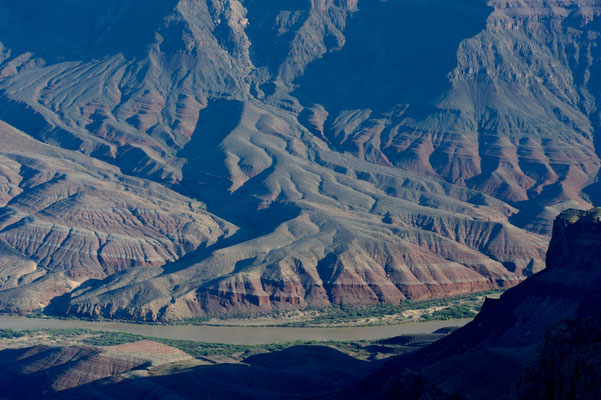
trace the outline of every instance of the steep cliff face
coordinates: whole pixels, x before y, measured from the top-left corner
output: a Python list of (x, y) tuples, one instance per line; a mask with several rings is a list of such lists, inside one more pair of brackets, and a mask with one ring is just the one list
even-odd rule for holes
[[(377, 398), (386, 398), (394, 393), (401, 398), (415, 398), (403, 393), (403, 383), (422, 382), (423, 393), (441, 391), (446, 395), (469, 399), (506, 399), (513, 392), (516, 398), (536, 398), (545, 399), (562, 398), (563, 394), (588, 396), (599, 394), (594, 371), (598, 371), (598, 358), (595, 354), (599, 341), (598, 325), (601, 320), (601, 293), (598, 288), (601, 283), (601, 264), (595, 256), (601, 244), (599, 209), (587, 211), (570, 210), (558, 216), (553, 229), (554, 234), (547, 256), (548, 268), (503, 294), (499, 300), (488, 300), (474, 321), (428, 348), (413, 355), (395, 360), (382, 370), (380, 374), (388, 374), (388, 378), (376, 378), (382, 385), (382, 391), (365, 390), (363, 394)], [(402, 374), (403, 368), (413, 369), (414, 374)]]
[(601, 253), (601, 249), (598, 244), (601, 243), (601, 209), (595, 209), (585, 213), (576, 211), (568, 211), (561, 214), (554, 224), (553, 235), (547, 254), (546, 261), (547, 268), (551, 269), (564, 268), (573, 268), (580, 271), (590, 270), (593, 274), (598, 270)]
[[(393, 62), (377, 70), (379, 76), (388, 81), (383, 84), (385, 97), (380, 91), (374, 93), (378, 100), (388, 99), (384, 105), (373, 100), (340, 110), (328, 104), (328, 93), (313, 102), (323, 103), (328, 114), (324, 135), (335, 147), (371, 161), (395, 166), (437, 177), (487, 193), (515, 205), (521, 211), (511, 219), (518, 225), (548, 235), (556, 212), (571, 206), (590, 207), (592, 187), (584, 196), (581, 191), (593, 182), (600, 165), (595, 149), (599, 124), (597, 104), (599, 99), (599, 57), (598, 48), (601, 8), (596, 1), (488, 1), (489, 8), (449, 1), (437, 8), (444, 15), (455, 15), (462, 21), (461, 28), (444, 17), (441, 29), (422, 24), (424, 32), (417, 30), (417, 37), (439, 36), (443, 30), (447, 41), (458, 40), (454, 44), (439, 42), (433, 46), (425, 38), (413, 49), (403, 49), (400, 57), (409, 57), (415, 71), (390, 57), (378, 57), (371, 69), (388, 60)], [(412, 2), (386, 2), (391, 19), (418, 6)], [(370, 91), (372, 79), (366, 79), (354, 98), (363, 100)], [(330, 62), (331, 75), (338, 75), (337, 53), (324, 57), (323, 63)], [(350, 37), (346, 53), (362, 52), (359, 35), (354, 43)], [(363, 71), (349, 70), (356, 82), (363, 78)], [(471, 35), (465, 34), (468, 29), (477, 30)], [(336, 79), (331, 91), (336, 92)], [(308, 74), (307, 80), (316, 78)]]
[(598, 320), (584, 319), (585, 320), (566, 321), (551, 329), (546, 336), (537, 360), (527, 367), (512, 391), (511, 399), (554, 400), (571, 398), (586, 399), (593, 399), (601, 397), (601, 385), (599, 381), (601, 374), (601, 327)]
[[(78, 157), (80, 170), (115, 167), (116, 188), (106, 189), (99, 174), (79, 183), (79, 177), (35, 186), (24, 167), (36, 169), (6, 149), (0, 169), (0, 213), (35, 218), (0, 227), (1, 257), (28, 271), (36, 265), (36, 274), (19, 281), (8, 271), (0, 290), (27, 289), (43, 283), (48, 295), (20, 310), (46, 305), (51, 298), (70, 290), (52, 309), (79, 315), (154, 319), (191, 317), (214, 313), (269, 311), (274, 308), (391, 302), (429, 298), (512, 285), (541, 269), (552, 218), (565, 207), (586, 207), (595, 202), (598, 159), (594, 149), (597, 126), (599, 7), (594, 1), (492, 1), (488, 4), (462, 0), (359, 2), (355, 0), (286, 1), (273, 5), (254, 0), (77, 2), (73, 1), (0, 0), (0, 118), (6, 125), (1, 135), (17, 130), (57, 150), (51, 157)], [(63, 190), (69, 198), (60, 206), (24, 204), (25, 199)], [(156, 198), (169, 215), (133, 215)], [(198, 218), (174, 211), (187, 203), (192, 210), (207, 207)], [(36, 160), (48, 150), (33, 146), (26, 155)], [(150, 188), (132, 201), (130, 185)], [(1, 301), (6, 310), (19, 311), (18, 302)], [(101, 239), (83, 239), (80, 229)]]

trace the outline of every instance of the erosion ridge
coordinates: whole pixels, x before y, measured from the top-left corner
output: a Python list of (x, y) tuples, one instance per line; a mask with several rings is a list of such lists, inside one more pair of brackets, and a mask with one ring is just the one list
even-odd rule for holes
[[(553, 217), (567, 207), (587, 208), (595, 201), (599, 160), (594, 150), (598, 60), (596, 49), (600, 7), (592, 1), (565, 2), (528, 0), (496, 1), (476, 5), (462, 0), (421, 2), (396, 0), (372, 5), (355, 1), (283, 2), (276, 7), (257, 1), (132, 0), (107, 4), (0, 0), (0, 94), (0, 134), (15, 147), (0, 149), (4, 161), (0, 173), (0, 255), (0, 310), (25, 313), (52, 303), (49, 312), (79, 316), (169, 320), (216, 314), (265, 312), (274, 308), (389, 303), (512, 286), (541, 269)], [(441, 27), (422, 25), (433, 5), (444, 16)], [(50, 178), (47, 158), (74, 160)], [(421, 27), (423, 40), (414, 46), (402, 39), (414, 27)], [(378, 61), (363, 69), (348, 68), (351, 61), (368, 57)], [(333, 70), (347, 83), (327, 88)], [(31, 32), (34, 25), (45, 34), (41, 42)], [(430, 75), (426, 88), (420, 74)], [(434, 53), (441, 61), (429, 63)]]

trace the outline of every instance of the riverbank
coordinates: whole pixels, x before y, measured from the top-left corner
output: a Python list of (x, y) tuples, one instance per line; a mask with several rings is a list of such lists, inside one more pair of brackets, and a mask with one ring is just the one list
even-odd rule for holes
[[(355, 306), (335, 306), (324, 308), (314, 308), (283, 310), (276, 310), (265, 314), (261, 314), (199, 318), (176, 321), (156, 321), (109, 319), (92, 319), (79, 316), (62, 317), (44, 314), (42, 309), (23, 317), (38, 319), (55, 319), (65, 321), (98, 322), (111, 322), (140, 325), (165, 326), (185, 326), (189, 325), (200, 326), (229, 327), (260, 327), (315, 328), (371, 327), (423, 322), (469, 319), (473, 319), (478, 313), (486, 298), (499, 298), (505, 289), (472, 293), (445, 298), (416, 301), (407, 301), (400, 304), (386, 304)], [(15, 315), (0, 313), (0, 317), (11, 317)]]
[(367, 327), (393, 325), (422, 322), (475, 318), (486, 298), (499, 298), (505, 290), (495, 290), (461, 295), (448, 298), (417, 301), (407, 301), (400, 304), (386, 304), (344, 307), (333, 307), (317, 309), (291, 310), (286, 311), (282, 310), (264, 315), (245, 316), (181, 321), (185, 324), (216, 326), (253, 326), (276, 327), (300, 327), (323, 328), (348, 327)]

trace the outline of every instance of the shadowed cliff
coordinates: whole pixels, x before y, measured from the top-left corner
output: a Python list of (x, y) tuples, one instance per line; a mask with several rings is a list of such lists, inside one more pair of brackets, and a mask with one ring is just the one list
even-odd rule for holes
[[(601, 208), (588, 211), (567, 210), (555, 220), (552, 239), (547, 256), (548, 268), (503, 294), (499, 300), (487, 300), (478, 316), (469, 324), (429, 347), (388, 363), (349, 395), (359, 398), (375, 398), (425, 399), (434, 394), (441, 399), (506, 399), (513, 392), (514, 398), (559, 399), (564, 394), (570, 393), (568, 397), (578, 399), (597, 398), (601, 393), (597, 384), (580, 386), (578, 382), (595, 382), (594, 374), (599, 368), (598, 358), (593, 354), (599, 343), (599, 323), (601, 319), (601, 262), (597, 254), (601, 246)], [(550, 364), (553, 359), (565, 365), (559, 366)], [(553, 376), (545, 376), (542, 371), (548, 371)], [(416, 390), (412, 391), (405, 390), (406, 385)]]

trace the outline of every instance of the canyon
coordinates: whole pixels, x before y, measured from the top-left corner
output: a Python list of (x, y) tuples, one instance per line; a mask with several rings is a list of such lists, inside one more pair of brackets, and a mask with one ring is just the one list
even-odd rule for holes
[(397, 303), (514, 286), (542, 270), (555, 216), (569, 208), (587, 209), (601, 202), (599, 149), (601, 81), (601, 6), (594, 0), (427, 0), (356, 1), (344, 0), (280, 1), (276, 6), (257, 0), (138, 0), (82, 1), (0, 0), (0, 312), (23, 314), (42, 309), (52, 315), (165, 322), (217, 315), (266, 313), (281, 309)]
[(547, 268), (507, 291), (498, 299), (488, 299), (479, 315), (463, 327), (439, 329), (431, 333), (409, 334), (376, 341), (303, 343), (291, 342), (265, 346), (236, 346), (214, 343), (195, 344), (174, 340), (164, 343), (165, 339), (90, 330), (0, 330), (1, 394), (7, 398), (40, 397), (62, 399), (92, 398), (113, 399), (207, 398), (279, 399), (283, 398), (448, 400), (475, 399), (595, 399), (601, 395), (599, 382), (601, 337), (601, 269), (599, 263), (601, 248), (601, 208), (588, 211), (568, 210), (557, 218), (547, 256)]

